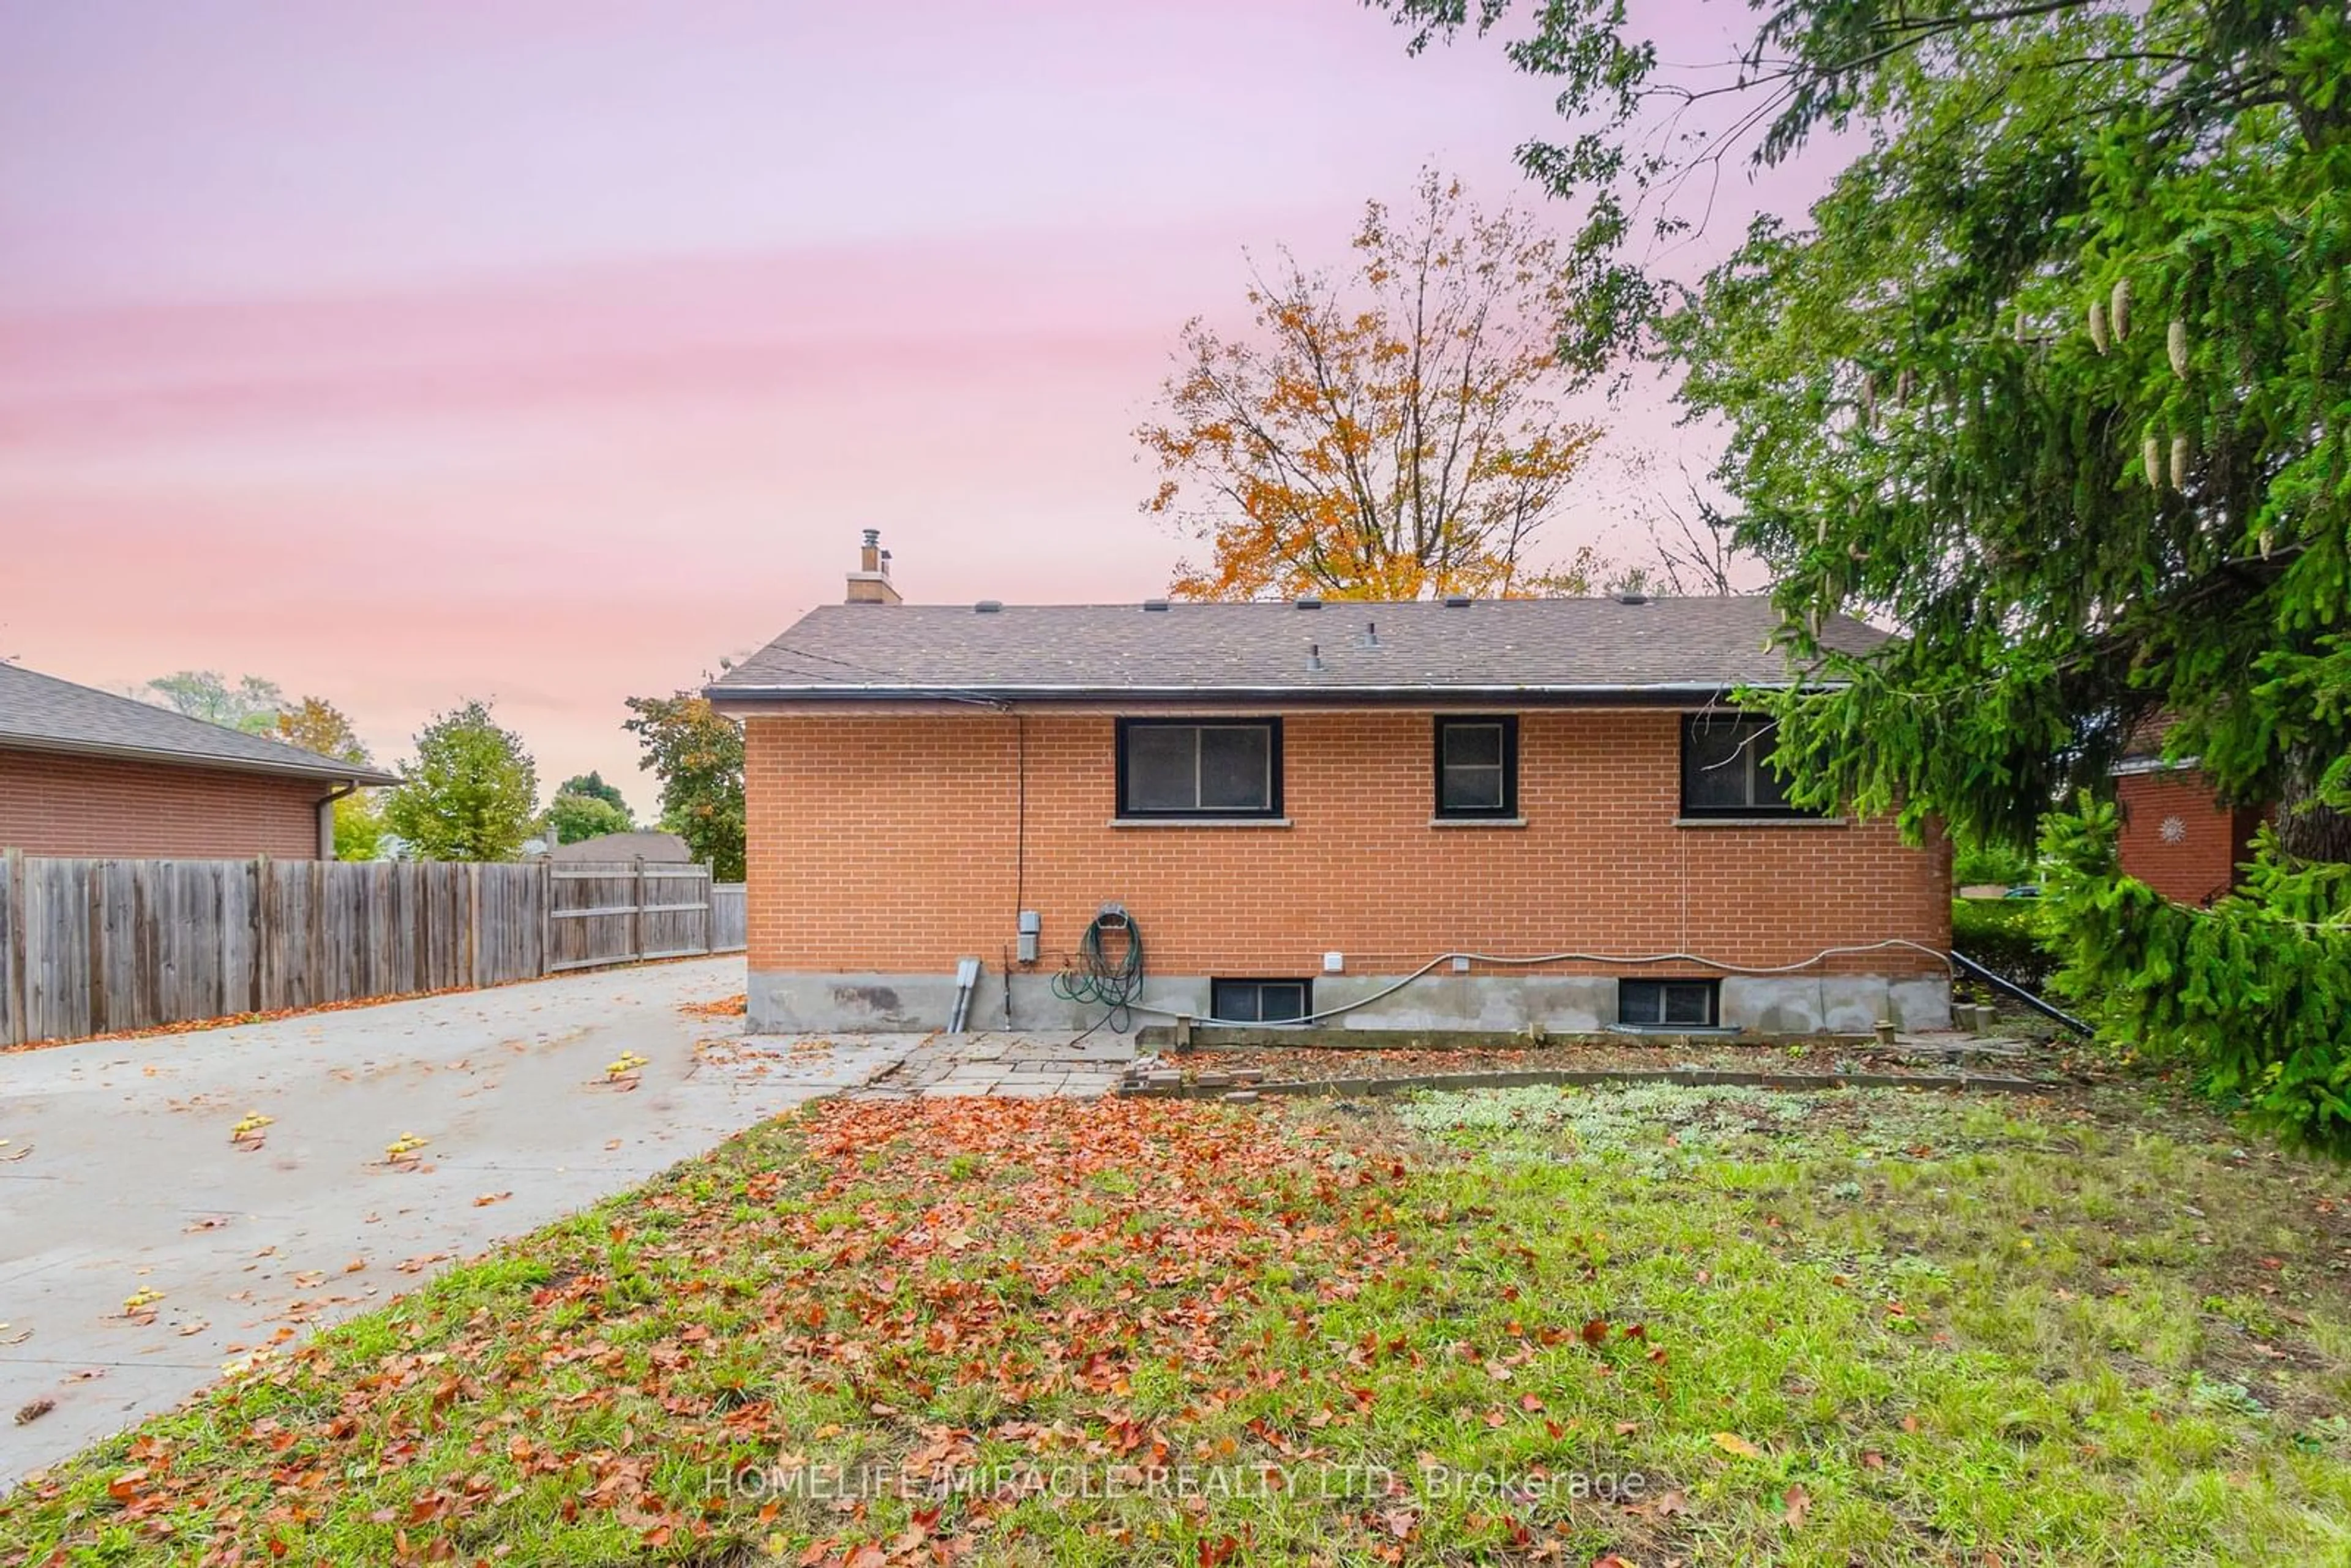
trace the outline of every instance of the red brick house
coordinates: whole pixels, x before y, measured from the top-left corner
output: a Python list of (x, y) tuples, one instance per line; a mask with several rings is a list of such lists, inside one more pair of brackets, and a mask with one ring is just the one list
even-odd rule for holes
[(2223, 804), (2208, 778), (2190, 762), (2166, 762), (2160, 756), (2160, 731), (2153, 730), (2116, 769), (2116, 792), (2123, 821), (2117, 849), (2121, 871), (2176, 902), (2204, 906), (2229, 892), (2238, 881), (2238, 865), (2252, 858), (2251, 843), (2269, 810)]
[[(971, 1027), (1083, 1027), (1105, 1009), (1064, 995), (1090, 925), (1113, 905), (1144, 946), (1134, 1019), (1323, 1019), (1359, 1028), (1867, 1030), (1885, 1018), (1914, 1029), (1949, 1024), (1949, 845), (1905, 846), (1892, 823), (1794, 812), (1763, 758), (1769, 729), (1725, 706), (1733, 686), (1786, 682), (1771, 605), (1759, 598), (1033, 606), (904, 604), (872, 537), (849, 603), (817, 609), (707, 690), (746, 728), (750, 1017), (754, 1030), (944, 1027), (956, 1010), (959, 964), (977, 960)], [(1826, 634), (1857, 652), (1883, 634), (1845, 621)], [(1102, 938), (1115, 957), (1130, 939), (1113, 917)]]
[(193, 718), (144, 703), (0, 663), (0, 847), (39, 855), (158, 858), (333, 858), (332, 800), (356, 788), (397, 782), (393, 776)]

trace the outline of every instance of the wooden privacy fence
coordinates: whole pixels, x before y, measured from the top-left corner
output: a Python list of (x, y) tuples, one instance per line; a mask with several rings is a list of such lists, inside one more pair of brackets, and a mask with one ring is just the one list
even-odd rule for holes
[(747, 945), (747, 883), (714, 883), (709, 888), (711, 902), (711, 939), (714, 952), (743, 950)]
[(713, 886), (707, 866), (592, 862), (510, 864), (69, 859), (24, 856), (12, 850), (0, 858), (0, 1046), (363, 998), (492, 985), (599, 965), (740, 949), (743, 944), (741, 884)]
[(569, 862), (551, 865), (544, 970), (551, 972), (622, 961), (670, 957), (711, 952), (710, 868), (697, 864), (638, 862)]

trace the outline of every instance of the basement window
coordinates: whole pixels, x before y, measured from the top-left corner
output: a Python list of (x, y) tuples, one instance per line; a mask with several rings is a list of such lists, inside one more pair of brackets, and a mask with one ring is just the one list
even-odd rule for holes
[(1116, 726), (1118, 815), (1129, 818), (1279, 818), (1281, 807), (1281, 731), (1279, 718), (1208, 722), (1123, 718)]
[(1625, 979), (1618, 980), (1618, 1023), (1635, 1028), (1713, 1028), (1719, 1022), (1719, 979)]
[(1681, 812), (1684, 817), (1791, 817), (1819, 814), (1788, 803), (1782, 782), (1770, 759), (1776, 747), (1776, 723), (1772, 719), (1716, 713), (1687, 714), (1683, 723)]
[(1440, 716), (1435, 722), (1436, 816), (1447, 819), (1508, 819), (1517, 816), (1517, 719), (1504, 716)]
[(1275, 1023), (1299, 1021), (1311, 1012), (1311, 981), (1301, 979), (1216, 979), (1211, 982), (1211, 1014), (1219, 1021)]

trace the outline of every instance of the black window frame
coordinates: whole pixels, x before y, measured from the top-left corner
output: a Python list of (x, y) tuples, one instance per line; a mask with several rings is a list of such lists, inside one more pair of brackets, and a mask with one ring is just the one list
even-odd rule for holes
[[(1116, 720), (1114, 748), (1114, 816), (1123, 820), (1158, 820), (1260, 821), (1281, 819), (1284, 806), (1284, 768), (1282, 722), (1279, 716), (1191, 716), (1187, 717), (1121, 717)], [(1263, 808), (1203, 807), (1177, 808), (1135, 808), (1130, 805), (1129, 738), (1136, 730), (1159, 728), (1259, 728), (1269, 735), (1269, 800)]]
[[(1448, 821), (1480, 821), (1514, 820), (1520, 815), (1518, 722), (1516, 715), (1443, 715), (1436, 716), (1432, 731), (1433, 818)], [(1499, 727), (1500, 737), (1501, 801), (1496, 807), (1448, 807), (1445, 800), (1446, 761), (1445, 749), (1447, 731), (1453, 727)]]
[[(1768, 747), (1747, 745), (1747, 736), (1769, 734), (1776, 730), (1777, 719), (1754, 714), (1711, 710), (1682, 714), (1679, 732), (1677, 792), (1679, 813), (1683, 818), (1751, 819), (1755, 820), (1820, 818), (1822, 811), (1780, 801), (1759, 803), (1754, 799), (1759, 770), (1768, 770), (1777, 743)], [(1738, 747), (1744, 759), (1747, 801), (1743, 804), (1701, 804), (1690, 800), (1691, 749), (1697, 730), (1726, 726), (1743, 732)], [(1775, 789), (1785, 789), (1775, 773), (1770, 775)]]
[[(1617, 982), (1616, 1021), (1619, 1027), (1657, 1030), (1709, 1030), (1720, 1027), (1720, 980), (1717, 977), (1621, 977)], [(1704, 1000), (1704, 1021), (1672, 1019), (1671, 997), (1675, 989), (1703, 994)], [(1627, 994), (1646, 994), (1653, 991), (1656, 999), (1656, 1019), (1635, 1019), (1627, 1016)]]
[[(1209, 1017), (1221, 1021), (1280, 1024), (1301, 1022), (1313, 1012), (1313, 983), (1311, 977), (1215, 977), (1210, 980)], [(1269, 1019), (1263, 1016), (1262, 988), (1270, 987), (1297, 987), (1301, 1002), (1297, 1015)], [(1255, 1016), (1238, 1019), (1227, 1010), (1232, 989), (1247, 987), (1257, 993), (1257, 999), (1251, 1009)]]

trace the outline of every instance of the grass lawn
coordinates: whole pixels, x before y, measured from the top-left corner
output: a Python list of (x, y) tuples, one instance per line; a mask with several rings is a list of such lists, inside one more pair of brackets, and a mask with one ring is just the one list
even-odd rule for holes
[(2351, 1552), (2351, 1178), (2237, 1140), (2220, 1122), (2121, 1091), (2031, 1102), (1879, 1091), (1782, 1096), (1735, 1089), (1542, 1090), (1438, 1095), (1394, 1104), (1003, 1102), (830, 1103), (753, 1132), (647, 1187), (455, 1272), (59, 1469), (0, 1504), (0, 1562), (14, 1563), (2342, 1563)]

